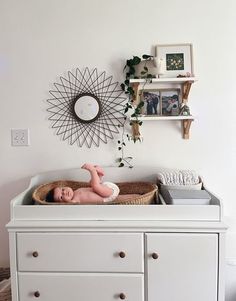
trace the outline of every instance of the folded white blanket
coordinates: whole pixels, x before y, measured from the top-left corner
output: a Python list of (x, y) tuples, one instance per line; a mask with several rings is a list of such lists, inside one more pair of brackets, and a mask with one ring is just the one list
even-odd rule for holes
[(157, 178), (158, 176), (158, 180), (163, 184), (168, 185), (191, 185), (198, 184), (199, 182), (199, 177), (195, 171), (187, 170), (175, 170), (171, 171), (167, 171), (158, 173)]

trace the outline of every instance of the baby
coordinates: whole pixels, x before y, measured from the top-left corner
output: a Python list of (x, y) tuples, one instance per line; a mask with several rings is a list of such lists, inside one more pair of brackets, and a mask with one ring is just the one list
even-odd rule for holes
[[(52, 194), (53, 201), (58, 202), (69, 203), (92, 204), (99, 204), (113, 201), (119, 194), (119, 187), (115, 184), (110, 182), (106, 182), (102, 183), (101, 180), (104, 175), (102, 168), (96, 165), (85, 163), (81, 168), (88, 170), (90, 173), (91, 178), (89, 184), (90, 182), (90, 187), (79, 188), (73, 191), (71, 187), (56, 187), (48, 194)], [(46, 200), (49, 200), (48, 196)]]

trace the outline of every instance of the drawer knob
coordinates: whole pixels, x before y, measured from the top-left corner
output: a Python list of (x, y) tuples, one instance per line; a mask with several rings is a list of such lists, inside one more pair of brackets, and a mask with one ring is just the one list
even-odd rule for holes
[(157, 258), (158, 260), (158, 256), (159, 257), (157, 253), (152, 253), (152, 258), (156, 260)]
[(122, 293), (119, 295), (120, 299), (124, 300), (126, 297), (124, 293)]
[(120, 258), (124, 258), (126, 256), (125, 252), (121, 251), (119, 254)]
[(32, 256), (36, 258), (37, 256), (38, 258), (38, 254), (39, 255), (37, 251), (34, 251), (32, 254)]
[(34, 294), (34, 295), (36, 298), (40, 297), (40, 292), (39, 291), (35, 291)]

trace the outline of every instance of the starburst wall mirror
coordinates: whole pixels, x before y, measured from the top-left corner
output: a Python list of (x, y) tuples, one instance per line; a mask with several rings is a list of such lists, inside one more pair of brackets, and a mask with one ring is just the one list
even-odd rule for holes
[(107, 143), (109, 139), (113, 139), (115, 134), (119, 134), (119, 129), (124, 123), (124, 108), (126, 97), (122, 96), (123, 92), (120, 88), (119, 82), (112, 82), (112, 76), (106, 77), (105, 71), (99, 74), (96, 68), (91, 71), (87, 68), (83, 71), (77, 68), (75, 72), (69, 71), (66, 77), (60, 77), (60, 81), (54, 84), (55, 90), (49, 90), (52, 98), (47, 100), (49, 107), (47, 110), (50, 114), (48, 118), (52, 123), (52, 128), (56, 129), (56, 134), (60, 136), (63, 140), (67, 140), (70, 145), (76, 143), (80, 148), (84, 145), (90, 148), (92, 145), (99, 146), (100, 142)]

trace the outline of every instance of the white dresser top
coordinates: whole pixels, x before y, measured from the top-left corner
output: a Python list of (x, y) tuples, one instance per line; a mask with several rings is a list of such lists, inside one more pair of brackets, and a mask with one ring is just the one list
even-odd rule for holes
[[(161, 227), (165, 228), (167, 224), (171, 227), (185, 227), (186, 222), (191, 228), (199, 228), (199, 221), (204, 228), (216, 227), (216, 223), (219, 223), (219, 227), (222, 227), (222, 205), (220, 200), (208, 191), (212, 197), (210, 205), (165, 205), (161, 204), (155, 205), (49, 205), (34, 205), (32, 202), (32, 193), (36, 187), (42, 184), (58, 180), (66, 180), (89, 181), (89, 176), (88, 172), (79, 168), (73, 169), (52, 171), (36, 175), (31, 180), (27, 189), (17, 196), (11, 202), (11, 221), (7, 226), (9, 230), (16, 227), (27, 227), (29, 223), (33, 226), (37, 227), (43, 220), (45, 225), (53, 227), (59, 227), (66, 223), (72, 227), (76, 225), (92, 227), (106, 227), (106, 225), (120, 227), (131, 227), (136, 226), (145, 227)], [(149, 181), (156, 184), (157, 174), (160, 169), (147, 167), (122, 168), (114, 167), (104, 167), (105, 175), (104, 179), (115, 182), (140, 181)]]

